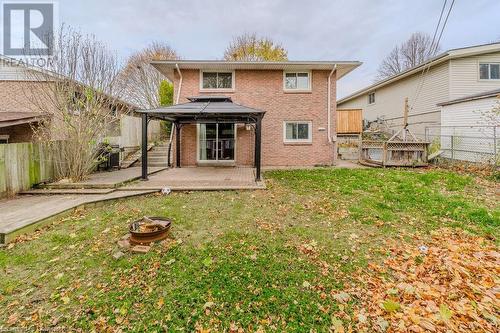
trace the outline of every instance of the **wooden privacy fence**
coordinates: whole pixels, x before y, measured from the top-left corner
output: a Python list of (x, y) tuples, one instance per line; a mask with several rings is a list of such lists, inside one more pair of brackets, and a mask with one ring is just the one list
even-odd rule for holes
[(42, 143), (14, 143), (12, 144), (0, 144), (0, 197), (5, 197), (29, 189), (34, 185), (43, 182), (53, 180), (55, 175), (55, 170), (52, 156), (48, 147)]
[(337, 127), (337, 134), (357, 134), (361, 133), (363, 129), (362, 122), (362, 109), (337, 109)]

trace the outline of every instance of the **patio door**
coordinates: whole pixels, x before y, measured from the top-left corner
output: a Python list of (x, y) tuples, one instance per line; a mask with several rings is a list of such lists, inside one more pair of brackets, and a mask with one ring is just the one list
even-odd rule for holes
[(207, 123), (198, 125), (198, 162), (235, 162), (235, 150), (236, 128), (234, 123)]

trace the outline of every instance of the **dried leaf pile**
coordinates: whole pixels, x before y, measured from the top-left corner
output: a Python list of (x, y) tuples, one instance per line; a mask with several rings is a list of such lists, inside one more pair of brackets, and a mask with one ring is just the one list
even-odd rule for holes
[(432, 239), (428, 240), (415, 239), (415, 243), (400, 242), (389, 247), (390, 256), (382, 265), (370, 264), (368, 273), (361, 274), (347, 291), (358, 298), (359, 303), (355, 304), (355, 327), (357, 331), (422, 332), (498, 332), (500, 287), (500, 255), (494, 243), (479, 237), (468, 235), (461, 231), (443, 229), (432, 234)]

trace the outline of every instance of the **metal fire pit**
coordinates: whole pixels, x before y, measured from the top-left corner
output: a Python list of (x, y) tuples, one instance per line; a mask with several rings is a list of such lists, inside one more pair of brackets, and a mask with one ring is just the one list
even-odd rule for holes
[(171, 226), (172, 220), (161, 217), (145, 217), (145, 218), (132, 222), (129, 226), (129, 230), (131, 235), (129, 240), (131, 244), (147, 245), (153, 242), (159, 241), (164, 239), (168, 236), (168, 232)]

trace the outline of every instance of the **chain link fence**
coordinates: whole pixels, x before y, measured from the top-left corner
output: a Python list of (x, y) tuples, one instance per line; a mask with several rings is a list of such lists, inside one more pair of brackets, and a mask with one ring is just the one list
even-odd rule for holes
[(442, 151), (441, 157), (452, 160), (479, 163), (485, 163), (498, 165), (500, 161), (500, 127), (496, 126), (427, 126), (424, 135), (426, 141), (430, 143), (430, 154), (435, 152)]

